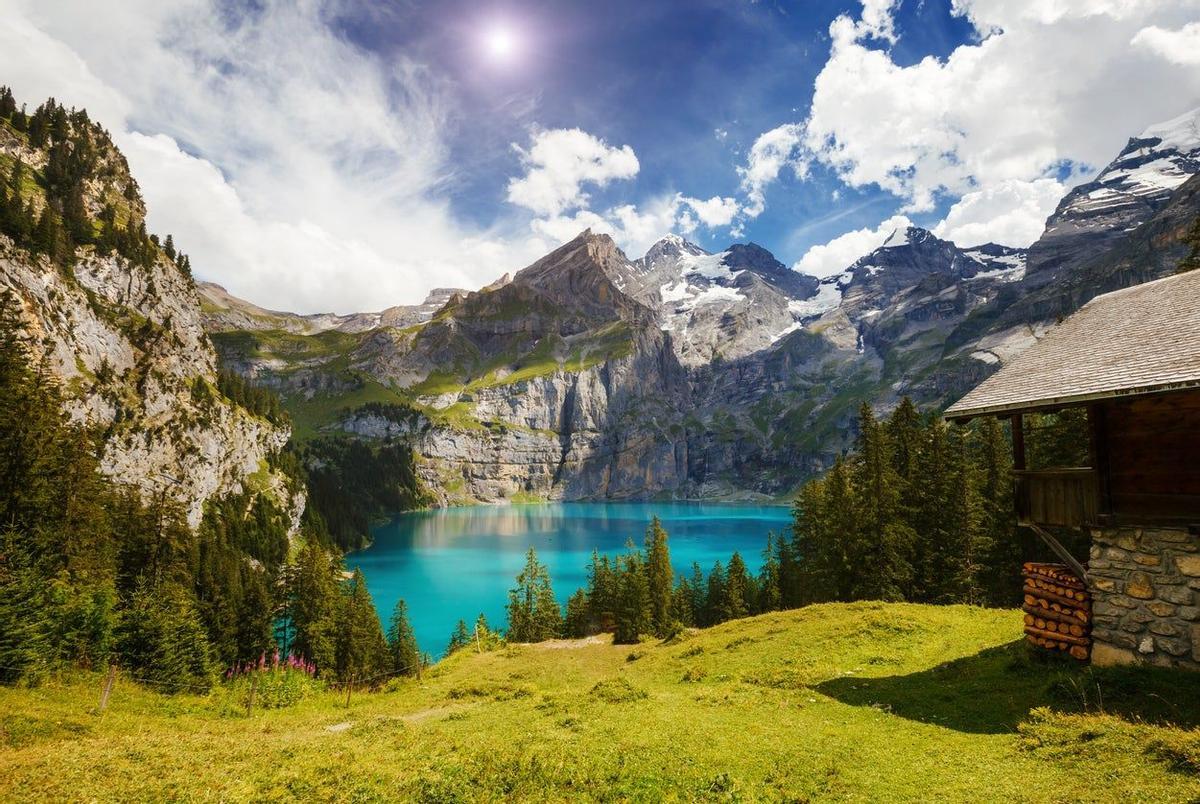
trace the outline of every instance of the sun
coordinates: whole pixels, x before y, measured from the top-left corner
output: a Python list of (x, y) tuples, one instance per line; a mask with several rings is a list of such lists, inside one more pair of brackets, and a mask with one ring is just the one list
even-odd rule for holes
[(489, 55), (496, 60), (507, 60), (513, 56), (517, 48), (517, 40), (513, 32), (506, 27), (498, 25), (488, 30), (485, 36), (485, 46)]

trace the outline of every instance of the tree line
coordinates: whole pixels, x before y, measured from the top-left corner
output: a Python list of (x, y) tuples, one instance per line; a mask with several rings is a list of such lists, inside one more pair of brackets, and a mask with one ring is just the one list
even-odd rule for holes
[[(756, 574), (737, 551), (705, 572), (698, 564), (676, 577), (671, 562), (667, 534), (658, 518), (653, 519), (639, 549), (631, 543), (625, 553), (614, 558), (594, 552), (588, 568), (588, 585), (572, 593), (560, 611), (548, 572), (531, 547), (508, 601), (508, 639), (522, 643), (612, 631), (616, 643), (635, 643), (647, 635), (665, 639), (683, 627), (705, 627), (756, 614), (831, 601), (877, 600), (1010, 606), (1020, 603), (1022, 561), (1049, 558), (1045, 549), (1017, 526), (1013, 509), (1012, 466), (1007, 427), (991, 417), (969, 426), (949, 425), (933, 414), (921, 414), (908, 398), (885, 420), (879, 420), (867, 404), (859, 410), (857, 443), (847, 455), (837, 459), (827, 474), (804, 485), (795, 498), (790, 533), (768, 534)], [(1030, 467), (1082, 465), (1087, 421), (1080, 411), (1068, 410), (1058, 414), (1031, 417), (1028, 457)], [(1080, 537), (1059, 534), (1068, 545), (1080, 550)]]
[[(223, 668), (253, 661), (277, 648), (312, 661), (324, 679), (355, 679), (389, 672), (396, 665), (361, 573), (347, 575), (339, 552), (322, 543), (320, 513), (306, 514), (297, 555), (289, 559), (290, 516), (265, 494), (247, 492), (209, 501), (198, 528), (190, 529), (184, 511), (171, 495), (173, 480), (164, 476), (134, 487), (116, 483), (99, 472), (102, 435), (68, 420), (62, 390), (26, 335), (16, 295), (6, 290), (0, 297), (0, 681), (33, 680), (67, 666), (100, 667), (113, 662), (165, 690), (205, 689)], [(280, 454), (271, 458), (275, 468), (294, 472), (294, 464)]]
[[(147, 232), (144, 219), (134, 213), (142, 202), (137, 184), (128, 174), (128, 167), (103, 128), (91, 122), (85, 110), (67, 110), (51, 97), (31, 114), (17, 106), (9, 87), (0, 87), (0, 124), (23, 136), (33, 150), (46, 150), (46, 163), (40, 171), (25, 163), (18, 155), (9, 156), (7, 172), (0, 176), (0, 232), (34, 255), (45, 255), (64, 270), (71, 265), (80, 246), (92, 245), (101, 256), (117, 253), (133, 263), (148, 268), (163, 254), (185, 275), (191, 277), (190, 257), (178, 250), (171, 235), (164, 241)], [(124, 181), (121, 199), (105, 196), (95, 218), (89, 211), (87, 182), (103, 175)], [(116, 176), (111, 166), (102, 166), (102, 154), (120, 162), (122, 176)]]

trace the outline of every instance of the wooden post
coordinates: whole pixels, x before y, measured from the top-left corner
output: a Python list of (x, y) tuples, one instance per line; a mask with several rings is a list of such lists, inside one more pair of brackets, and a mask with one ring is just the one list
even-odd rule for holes
[(1011, 416), (1011, 433), (1013, 445), (1013, 461), (1014, 469), (1020, 471), (1026, 469), (1026, 463), (1025, 444), (1023, 426), (1023, 415), (1018, 413)]
[(98, 709), (98, 713), (103, 713), (108, 705), (109, 698), (115, 682), (116, 672), (116, 664), (110, 664), (109, 670), (103, 688)]
[(348, 709), (350, 705), (351, 694), (353, 687), (353, 680), (347, 681), (347, 690), (345, 706)]
[(477, 649), (477, 653), (482, 653), (482, 649), (479, 636), (479, 626), (478, 621), (475, 625), (475, 640)]
[(247, 704), (246, 713), (248, 718), (251, 714), (254, 702), (258, 680), (258, 673), (254, 672), (252, 675), (252, 681)]
[(1111, 492), (1106, 410), (1103, 404), (1091, 404), (1087, 411), (1090, 435), (1090, 455), (1092, 467), (1096, 475), (1096, 492), (1098, 496), (1098, 510), (1102, 518), (1106, 520), (1113, 514)]

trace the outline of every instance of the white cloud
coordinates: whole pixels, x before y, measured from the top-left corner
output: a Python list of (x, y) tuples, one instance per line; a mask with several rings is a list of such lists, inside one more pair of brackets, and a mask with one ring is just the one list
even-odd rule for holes
[(536, 235), (545, 238), (540, 244), (545, 252), (572, 239), (585, 229), (589, 228), (596, 232), (610, 235), (630, 258), (640, 257), (661, 237), (679, 226), (681, 203), (679, 196), (673, 195), (650, 200), (641, 206), (626, 204), (607, 210), (602, 214), (587, 210), (578, 210), (571, 214), (534, 219), (531, 226)]
[(952, 206), (943, 220), (933, 228), (934, 234), (962, 246), (970, 246), (991, 242), (1026, 248), (1042, 234), (1046, 220), (1069, 189), (1054, 178), (1044, 178), (1032, 181), (1004, 180), (980, 190), (966, 193)]
[(789, 166), (798, 178), (804, 178), (808, 172), (808, 162), (798, 154), (804, 131), (803, 126), (798, 124), (785, 124), (760, 135), (752, 146), (745, 165), (737, 169), (741, 179), (741, 187), (748, 199), (743, 211), (750, 219), (762, 214), (765, 208), (765, 188), (779, 178), (780, 171)]
[(528, 151), (514, 144), (526, 169), (525, 176), (509, 180), (507, 197), (510, 202), (528, 209), (539, 215), (556, 216), (568, 210), (587, 206), (589, 198), (582, 188), (585, 183), (601, 187), (616, 179), (630, 179), (637, 175), (640, 166), (631, 146), (612, 147), (599, 138), (577, 128), (548, 130), (536, 133)]
[(687, 197), (682, 197), (681, 202), (690, 208), (699, 222), (710, 228), (718, 228), (730, 225), (738, 213), (740, 208), (736, 198), (715, 196), (706, 200)]
[(1185, 66), (1200, 65), (1200, 22), (1192, 22), (1177, 30), (1170, 30), (1155, 26), (1150, 26), (1138, 31), (1131, 41), (1132, 45), (1150, 50), (1174, 64)]
[(912, 221), (905, 215), (896, 215), (882, 222), (874, 229), (864, 228), (845, 233), (824, 244), (811, 247), (793, 267), (793, 269), (819, 277), (831, 276), (842, 271), (854, 262), (882, 245), (892, 233), (899, 229), (904, 229), (913, 225)]
[[(1030, 182), (1054, 176), (1065, 161), (1097, 167), (1110, 161), (1129, 136), (1151, 123), (1173, 117), (1200, 94), (1200, 70), (1182, 69), (1146, 49), (1183, 56), (1174, 46), (1189, 29), (1177, 27), (1194, 15), (1194, 0), (1102, 0), (1098, 2), (1029, 3), (1024, 0), (954, 0), (953, 11), (971, 21), (980, 39), (956, 48), (944, 61), (930, 57), (913, 64), (900, 65), (877, 42), (888, 41), (890, 2), (866, 0), (861, 18), (839, 17), (831, 26), (831, 55), (817, 78), (809, 117), (803, 124), (803, 145), (812, 158), (831, 167), (847, 185), (859, 188), (876, 185), (903, 199), (906, 211), (929, 211), (940, 194), (958, 198), (1006, 182)], [(1173, 45), (1157, 34), (1138, 34), (1156, 25), (1164, 28)], [(1012, 202), (1024, 205), (1028, 198), (1009, 193)]]
[(508, 181), (508, 201), (536, 214), (529, 226), (548, 250), (573, 238), (585, 228), (610, 235), (627, 254), (636, 257), (643, 253), (661, 237), (675, 229), (689, 234), (702, 225), (710, 229), (730, 226), (741, 208), (736, 198), (716, 196), (703, 200), (677, 193), (663, 195), (645, 202), (619, 204), (603, 211), (592, 210), (585, 185), (604, 186), (613, 180), (634, 178), (639, 170), (638, 158), (631, 146), (612, 147), (598, 137), (578, 129), (554, 129), (534, 132), (529, 149), (513, 144), (521, 155), (525, 173)]
[(221, 282), (233, 292), (269, 306), (309, 311), (374, 309), (420, 299), (428, 287), (451, 285), (476, 287), (536, 258), (538, 243), (524, 234), (479, 229), (456, 220), (442, 196), (455, 171), (445, 146), (451, 104), (443, 85), (419, 66), (400, 59), (387, 64), (352, 45), (327, 26), (328, 2), (286, 3), (276, 0), (236, 14), (215, 0), (183, 0), (177, 3), (133, 0), (107, 6), (102, 14), (83, 0), (50, 4), (23, 0), (0, 0), (0, 71), (19, 97), (34, 104), (51, 94), (67, 105), (87, 107), (126, 153), (148, 203), (151, 230), (173, 233), (200, 277)]

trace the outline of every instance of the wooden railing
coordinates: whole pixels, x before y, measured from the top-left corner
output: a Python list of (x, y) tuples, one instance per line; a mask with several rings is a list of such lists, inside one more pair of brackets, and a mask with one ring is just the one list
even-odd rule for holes
[(1021, 470), (1014, 472), (1016, 480), (1016, 502), (1019, 521), (1023, 524), (1055, 525), (1076, 527), (1096, 524), (1099, 512), (1097, 477), (1095, 470), (1088, 468), (1063, 468), (1040, 470)]

